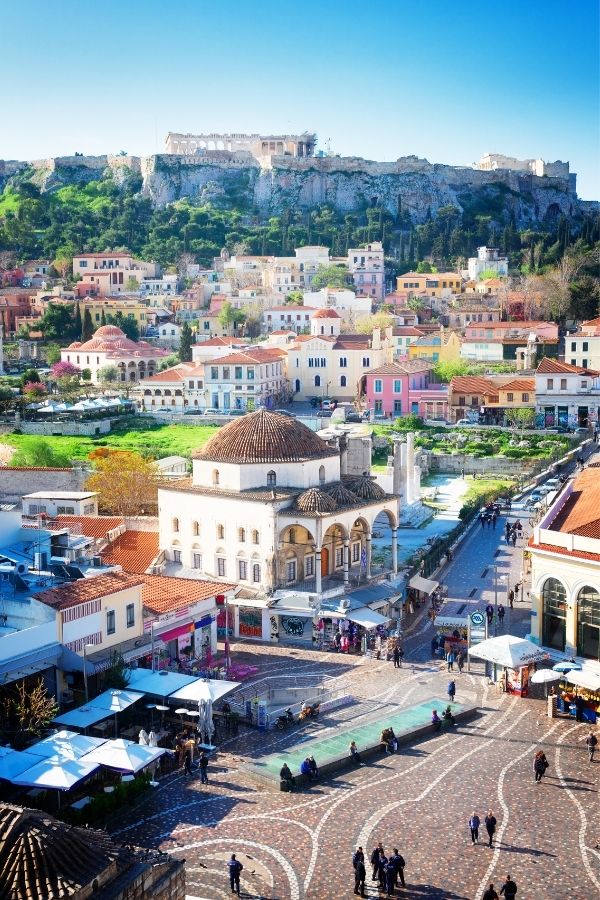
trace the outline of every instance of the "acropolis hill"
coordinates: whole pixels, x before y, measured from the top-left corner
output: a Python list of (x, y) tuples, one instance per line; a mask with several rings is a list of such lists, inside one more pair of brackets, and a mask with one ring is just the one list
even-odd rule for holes
[(142, 157), (116, 155), (59, 157), (28, 162), (0, 161), (0, 189), (13, 177), (29, 169), (29, 177), (44, 191), (51, 191), (65, 185), (111, 177), (118, 183), (133, 175), (141, 178), (141, 192), (159, 207), (183, 198), (257, 213), (262, 217), (280, 213), (284, 208), (311, 209), (325, 203), (343, 214), (379, 204), (395, 217), (401, 212), (409, 215), (413, 223), (419, 223), (439, 208), (450, 205), (463, 209), (477, 207), (497, 218), (513, 218), (518, 228), (560, 216), (576, 217), (599, 207), (596, 202), (579, 200), (576, 193), (576, 177), (565, 162), (546, 163), (541, 160), (520, 160), (489, 153), (476, 165), (462, 167), (434, 164), (412, 155), (389, 162), (378, 162), (355, 157), (315, 155), (316, 135), (307, 132), (301, 135), (182, 134), (170, 133), (166, 139), (166, 153)]

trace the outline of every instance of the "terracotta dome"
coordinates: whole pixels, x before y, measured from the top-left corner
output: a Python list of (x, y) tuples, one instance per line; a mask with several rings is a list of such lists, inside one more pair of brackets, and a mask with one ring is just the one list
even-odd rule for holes
[(304, 513), (319, 514), (334, 512), (337, 508), (337, 504), (333, 498), (322, 489), (313, 487), (305, 491), (297, 497), (294, 505), (296, 509)]
[(386, 493), (382, 487), (375, 481), (373, 476), (368, 476), (364, 475), (350, 478), (344, 481), (344, 486), (350, 491), (364, 501), (370, 501), (368, 500), (378, 501), (386, 498)]
[(327, 493), (336, 503), (338, 507), (351, 506), (355, 505), (361, 502), (359, 497), (340, 482), (337, 482), (324, 488)]
[(105, 325), (98, 328), (94, 333), (93, 338), (100, 338), (107, 340), (126, 337), (125, 333), (119, 328), (113, 325)]
[(234, 464), (297, 462), (313, 459), (319, 459), (337, 455), (337, 451), (331, 448), (314, 432), (292, 417), (264, 410), (260, 410), (241, 417), (225, 426), (200, 449), (193, 454), (194, 459)]
[(324, 318), (337, 319), (341, 318), (337, 312), (331, 308), (324, 308), (319, 310), (313, 315), (313, 319), (318, 318)]

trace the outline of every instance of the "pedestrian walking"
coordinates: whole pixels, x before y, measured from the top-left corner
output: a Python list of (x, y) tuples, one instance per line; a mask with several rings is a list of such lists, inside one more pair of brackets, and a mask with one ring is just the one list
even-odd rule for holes
[(485, 527), (485, 518), (482, 512), (479, 516), (481, 526), (483, 530)]
[(366, 896), (365, 892), (366, 870), (364, 862), (364, 855), (362, 852), (362, 848), (359, 848), (360, 856), (354, 866), (354, 879), (355, 877), (354, 893), (362, 897)]
[(497, 515), (495, 511), (492, 515), (492, 525), (494, 531), (496, 527)]
[(513, 547), (514, 548), (516, 547), (517, 537), (517, 533), (516, 529), (514, 529), (511, 535), (511, 539)]
[(462, 650), (459, 650), (459, 651), (457, 655), (457, 666), (460, 674), (462, 674), (463, 669), (464, 665), (464, 655)]
[(585, 701), (581, 695), (577, 695), (575, 698), (576, 716), (576, 722), (583, 722), (583, 713), (585, 706)]
[(591, 733), (586, 737), (586, 742), (588, 753), (590, 763), (593, 762), (594, 755), (598, 740), (596, 736), (593, 732), (589, 732)]
[(507, 874), (506, 879), (500, 890), (500, 895), (502, 895), (508, 900), (515, 900), (516, 895), (518, 889), (516, 884), (509, 874)]
[(509, 543), (511, 528), (511, 524), (507, 521), (505, 525), (505, 539), (507, 544)]
[(188, 748), (186, 748), (184, 759), (184, 774), (191, 776), (192, 774), (192, 751)]
[(500, 625), (502, 626), (504, 617), (505, 615), (505, 609), (504, 607), (501, 603), (498, 607), (498, 620)]
[(488, 624), (488, 626), (491, 626), (493, 618), (494, 612), (494, 607), (490, 604), (488, 604), (485, 610), (487, 618)]
[(488, 835), (489, 841), (488, 846), (492, 848), (492, 842), (496, 829), (497, 821), (491, 810), (490, 810), (484, 820), (486, 829)]
[(201, 780), (201, 784), (208, 784), (207, 770), (209, 761), (207, 755), (205, 751), (203, 751), (199, 761)]
[(228, 863), (229, 876), (230, 882), (231, 892), (240, 895), (240, 874), (243, 869), (243, 866), (236, 858), (235, 852), (231, 857)]
[(455, 656), (454, 652), (451, 648), (447, 654), (446, 658), (447, 664), (447, 671), (453, 671), (454, 662), (455, 660)]
[(509, 604), (511, 609), (513, 609), (513, 605), (515, 596), (515, 593), (513, 589), (510, 589), (508, 597), (509, 597)]
[(471, 839), (473, 844), (477, 843), (479, 838), (479, 828), (481, 823), (479, 817), (474, 810), (469, 820), (469, 826), (471, 835)]
[(393, 662), (395, 668), (400, 668), (400, 649), (397, 643), (393, 650)]
[(454, 680), (451, 680), (448, 684), (447, 692), (451, 703), (455, 702), (454, 701), (456, 690), (456, 685)]
[(540, 783), (549, 765), (544, 752), (540, 750), (535, 755), (533, 764), (535, 779), (535, 783)]
[(482, 896), (482, 900), (500, 900), (496, 891), (495, 891), (493, 883), (490, 883), (489, 887)]
[(394, 862), (396, 877), (396, 883), (399, 879), (402, 887), (405, 887), (405, 882), (404, 871), (406, 864), (405, 860), (397, 848), (394, 848), (392, 858)]

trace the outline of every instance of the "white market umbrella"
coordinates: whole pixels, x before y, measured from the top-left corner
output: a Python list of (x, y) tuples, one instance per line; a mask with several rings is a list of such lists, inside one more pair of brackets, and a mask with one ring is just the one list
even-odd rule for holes
[(547, 652), (531, 641), (511, 635), (502, 635), (483, 641), (469, 649), (469, 654), (476, 658), (482, 659), (506, 668), (517, 668), (548, 659)]
[(138, 742), (139, 746), (149, 746), (149, 738), (147, 732), (142, 728), (139, 733)]
[(50, 401), (45, 405), (38, 408), (38, 412), (44, 414), (52, 413), (58, 410), (58, 405), (56, 405)]
[(600, 690), (600, 675), (589, 671), (582, 671), (572, 670), (564, 676), (565, 680), (570, 684), (595, 692)]
[(553, 671), (560, 673), (567, 673), (571, 671), (579, 671), (583, 668), (579, 663), (574, 660), (569, 661), (563, 661), (558, 663), (553, 666)]
[(207, 748), (212, 748), (212, 737), (214, 734), (212, 700), (209, 698), (205, 703), (205, 712), (204, 733), (207, 739), (206, 744)]
[(91, 775), (100, 767), (97, 763), (80, 760), (63, 760), (56, 757), (50, 759), (38, 760), (37, 764), (12, 778), (13, 783), (20, 785), (66, 791)]
[(62, 759), (77, 759), (104, 743), (106, 739), (93, 737), (63, 729), (29, 747), (27, 752), (40, 757), (49, 758), (56, 756)]
[(11, 750), (0, 758), (0, 778), (13, 782), (18, 775), (40, 762), (39, 756), (26, 752)]
[(531, 675), (530, 682), (537, 684), (541, 684), (559, 681), (562, 677), (561, 674), (551, 669), (541, 669), (535, 672)]
[(148, 736), (148, 745), (149, 747), (154, 748), (158, 746), (158, 742), (156, 734), (152, 729)]
[(100, 747), (83, 757), (81, 761), (99, 764), (109, 768), (132, 773), (136, 773), (150, 764), (167, 751), (162, 748), (143, 747), (133, 742), (122, 739), (108, 740)]
[(175, 714), (180, 716), (180, 727), (183, 727), (183, 716), (188, 712), (187, 708), (179, 708), (175, 710)]

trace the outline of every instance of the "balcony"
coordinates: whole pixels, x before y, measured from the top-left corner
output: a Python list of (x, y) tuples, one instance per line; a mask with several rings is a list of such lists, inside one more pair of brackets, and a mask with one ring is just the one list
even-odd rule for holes
[[(392, 570), (389, 566), (377, 565), (371, 565), (371, 579), (367, 578), (364, 569), (361, 569), (360, 565), (356, 564), (349, 569), (349, 577), (348, 588), (353, 589), (383, 578), (392, 574)], [(346, 589), (344, 585), (343, 573), (341, 569), (330, 575), (322, 577), (320, 598), (324, 599), (336, 597), (344, 594)], [(316, 578), (310, 578), (291, 582), (287, 582), (283, 579), (278, 579), (275, 591), (280, 591), (317, 594)]]

